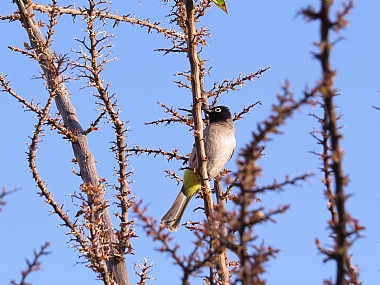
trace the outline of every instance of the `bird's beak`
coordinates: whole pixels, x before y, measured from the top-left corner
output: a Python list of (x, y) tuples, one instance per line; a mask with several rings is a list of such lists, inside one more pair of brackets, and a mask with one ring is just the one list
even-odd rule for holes
[(208, 114), (210, 113), (210, 110), (207, 108), (203, 106), (200, 108)]

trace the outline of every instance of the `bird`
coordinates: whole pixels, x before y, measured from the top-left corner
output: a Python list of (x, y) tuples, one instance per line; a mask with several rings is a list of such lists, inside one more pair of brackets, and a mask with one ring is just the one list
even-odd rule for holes
[[(210, 180), (218, 175), (223, 167), (232, 157), (236, 146), (235, 131), (234, 125), (229, 108), (225, 106), (217, 106), (209, 109), (201, 108), (209, 115), (209, 124), (204, 130), (204, 139), (205, 151), (207, 162), (207, 169), (208, 177)], [(190, 155), (187, 169), (184, 171), (183, 184), (181, 190), (170, 208), (161, 220), (161, 224), (168, 228), (171, 232), (177, 231), (182, 217), (188, 205), (192, 198), (201, 188), (200, 179), (198, 173), (198, 160), (195, 146), (194, 146)]]

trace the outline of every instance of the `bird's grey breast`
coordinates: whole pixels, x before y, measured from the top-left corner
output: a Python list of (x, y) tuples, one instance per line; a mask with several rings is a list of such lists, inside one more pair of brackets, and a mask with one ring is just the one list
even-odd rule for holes
[(220, 171), (229, 160), (233, 153), (236, 146), (235, 133), (234, 126), (232, 120), (225, 122), (217, 122), (213, 123), (206, 128), (204, 133), (205, 137), (205, 148), (207, 159), (207, 170), (209, 178), (213, 178), (218, 175)]
[[(217, 122), (207, 126), (204, 130), (205, 146), (205, 150), (208, 161), (207, 162), (207, 170), (209, 178), (213, 178), (218, 175), (220, 171), (223, 167), (229, 160), (232, 156), (236, 146), (235, 133), (234, 126), (232, 120), (229, 122)], [(198, 164), (196, 152), (196, 148), (194, 147), (190, 155), (188, 167), (198, 169)]]

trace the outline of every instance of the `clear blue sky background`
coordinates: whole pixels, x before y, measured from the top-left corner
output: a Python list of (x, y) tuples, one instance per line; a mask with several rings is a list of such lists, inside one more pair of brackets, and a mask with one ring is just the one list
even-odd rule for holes
[[(309, 53), (316, 50), (312, 43), (319, 40), (319, 28), (317, 22), (307, 24), (301, 17), (294, 17), (300, 8), (310, 4), (319, 6), (320, 1), (259, 1), (247, 0), (243, 1), (227, 1), (229, 15), (214, 7), (202, 20), (202, 24), (211, 28), (212, 37), (201, 58), (210, 60), (212, 78), (207, 78), (207, 88), (212, 87), (212, 82), (237, 77), (239, 72), (248, 73), (267, 66), (272, 67), (260, 79), (246, 85), (241, 91), (225, 94), (219, 102), (230, 107), (233, 112), (240, 112), (244, 106), (258, 100), (264, 102), (236, 124), (237, 149), (241, 148), (250, 140), (257, 123), (269, 115), (270, 107), (287, 78), (290, 82), (292, 91), (300, 98), (306, 85), (313, 86), (320, 78), (321, 68)], [(349, 175), (350, 181), (346, 191), (352, 195), (347, 204), (347, 210), (367, 228), (363, 237), (356, 242), (350, 251), (353, 255), (352, 261), (360, 270), (360, 280), (367, 284), (378, 284), (380, 279), (379, 154), (378, 150), (380, 113), (373, 105), (380, 106), (379, 93), (379, 51), (380, 1), (357, 1), (350, 17), (350, 26), (340, 34), (345, 38), (333, 48), (332, 65), (338, 71), (335, 86), (342, 96), (336, 97), (336, 103), (343, 116), (340, 121), (344, 138), (341, 144), (346, 154), (344, 158), (344, 173)], [(291, 209), (285, 214), (277, 217), (277, 222), (258, 226), (256, 230), (258, 244), (263, 242), (281, 250), (276, 259), (267, 264), (265, 277), (269, 285), (322, 284), (323, 279), (335, 278), (335, 265), (332, 261), (325, 264), (314, 243), (316, 237), (325, 245), (332, 244), (327, 227), (329, 217), (323, 192), (318, 158), (308, 152), (322, 150), (308, 133), (319, 126), (309, 113), (321, 114), (320, 108), (304, 108), (281, 129), (285, 132), (266, 144), (266, 154), (259, 162), (265, 171), (259, 181), (262, 186), (276, 178), (280, 180), (287, 174), (293, 176), (307, 171), (315, 173), (315, 177), (301, 187), (288, 187), (284, 192), (266, 194), (260, 197), (265, 208), (270, 209), (285, 204), (291, 204)], [(42, 258), (42, 271), (31, 275), (28, 281), (37, 284), (99, 284), (93, 273), (82, 265), (75, 265), (78, 253), (68, 246), (68, 231), (54, 215), (49, 215), (50, 208), (38, 194), (26, 161), (27, 142), (36, 122), (32, 113), (23, 111), (19, 102), (2, 92), (0, 109), (1, 161), (0, 186), (20, 189), (7, 198), (7, 204), (0, 215), (0, 284), (8, 284), (11, 279), (20, 280), (20, 270), (25, 267), (25, 258), (32, 258), (32, 251), (46, 241), (50, 241), (52, 254)], [(111, 92), (116, 92), (122, 112), (122, 119), (128, 121), (131, 131), (127, 136), (131, 145), (169, 150), (176, 148), (183, 154), (189, 153), (193, 142), (192, 133), (183, 125), (157, 126), (145, 126), (144, 122), (167, 116), (157, 104), (157, 100), (171, 106), (186, 108), (192, 103), (190, 91), (176, 88), (174, 73), (189, 70), (188, 61), (183, 54), (164, 55), (153, 50), (162, 47), (170, 47), (170, 42), (157, 33), (147, 34), (145, 29), (125, 23), (114, 29), (111, 22), (106, 28), (115, 35), (113, 53), (120, 58), (110, 64), (102, 75), (104, 80), (112, 83)], [(73, 216), (76, 210), (67, 194), (78, 190), (81, 180), (70, 172), (77, 167), (70, 162), (73, 157), (71, 146), (53, 131), (47, 131), (38, 151), (37, 163), (43, 178), (59, 203), (65, 203), (65, 207)], [(180, 163), (174, 161), (169, 163), (162, 157), (153, 158), (143, 155), (129, 160), (134, 170), (132, 191), (148, 205), (148, 214), (160, 219), (172, 202), (179, 188), (175, 182), (165, 177), (164, 169), (178, 170)], [(2, 20), (0, 30), (0, 72), (7, 73), (15, 91), (29, 100), (44, 102), (48, 95), (41, 80), (30, 80), (40, 69), (37, 63), (7, 49), (8, 45), (23, 47), (27, 37), (19, 22), (9, 23)], [(136, 232), (140, 237), (132, 241), (136, 255), (126, 257), (133, 285), (137, 282), (137, 276), (133, 275), (133, 263), (148, 257), (156, 264), (151, 273), (157, 280), (149, 284), (180, 284), (179, 270), (166, 255), (153, 250), (160, 245), (152, 242), (137, 225)], [(108, 148), (114, 137), (110, 125), (100, 124), (100, 130), (89, 135), (89, 142), (96, 159), (99, 175), (114, 183), (113, 168), (116, 164)], [(162, 26), (168, 27), (170, 6), (158, 1), (127, 1), (115, 0), (112, 8), (122, 14), (131, 14), (154, 21), (162, 20)], [(58, 24), (53, 49), (57, 52), (66, 53), (75, 58), (71, 50), (79, 48), (73, 37), (84, 37), (83, 24), (79, 17), (74, 24), (70, 16), (63, 16)], [(67, 85), (84, 128), (96, 118), (95, 103), (89, 89), (80, 90), (83, 81)], [(181, 227), (174, 235), (174, 241), (181, 244), (181, 252), (186, 253), (192, 249), (192, 235)], [(9, 0), (0, 2), (1, 15), (12, 13), (16, 8)], [(188, 210), (183, 220), (204, 218), (201, 213)], [(236, 170), (237, 151), (227, 166), (232, 171)], [(193, 200), (190, 209), (202, 204), (202, 200)], [(341, 1), (336, 1), (335, 10), (341, 8)], [(68, 1), (59, 1), (60, 6), (72, 3)], [(202, 284), (201, 279), (196, 279), (193, 284)], [(43, 17), (36, 12), (38, 20)]]

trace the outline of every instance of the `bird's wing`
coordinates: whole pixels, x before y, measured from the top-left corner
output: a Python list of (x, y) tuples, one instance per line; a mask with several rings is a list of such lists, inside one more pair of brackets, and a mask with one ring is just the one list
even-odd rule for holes
[[(192, 151), (190, 155), (188, 166), (189, 168), (196, 169), (198, 168), (198, 163), (196, 149), (195, 145), (194, 143)], [(205, 140), (206, 140), (209, 133), (209, 126), (208, 126), (204, 129), (203, 136)]]
[(231, 153), (229, 159), (228, 157), (228, 161), (231, 159), (234, 153), (236, 147), (234, 147)]
[(194, 146), (190, 155), (188, 166), (188, 168), (197, 169), (198, 165), (196, 150), (196, 147)]

